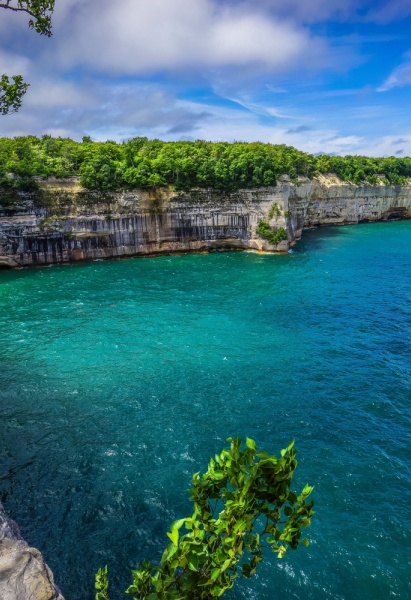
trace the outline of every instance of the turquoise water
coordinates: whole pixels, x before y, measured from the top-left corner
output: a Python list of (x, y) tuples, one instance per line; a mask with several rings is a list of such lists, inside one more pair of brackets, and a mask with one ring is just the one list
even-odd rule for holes
[(316, 516), (309, 534), (313, 545), (288, 554), (281, 562), (269, 554), (256, 579), (240, 583), (225, 597), (238, 600), (311, 599), (381, 600), (411, 597), (409, 574), (411, 550), (410, 522), (411, 276), (411, 221), (309, 231), (290, 255), (282, 256), (230, 253), (138, 259), (0, 273), (0, 497), (30, 543), (41, 548), (68, 600), (87, 600), (93, 598), (93, 572), (108, 562), (116, 600), (129, 582), (129, 569), (144, 558), (157, 560), (167, 540), (165, 533), (171, 520), (190, 513), (186, 492), (192, 473), (205, 468), (209, 457), (223, 447), (226, 437), (235, 434), (253, 437), (268, 451), (277, 452), (295, 436), (300, 458), (295, 487), (308, 483), (315, 485)]

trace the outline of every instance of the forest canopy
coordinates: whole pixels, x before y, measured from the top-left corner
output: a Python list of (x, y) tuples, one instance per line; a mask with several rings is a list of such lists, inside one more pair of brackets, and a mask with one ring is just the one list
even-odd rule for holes
[(187, 191), (194, 188), (211, 188), (224, 191), (275, 185), (279, 176), (287, 174), (294, 180), (299, 176), (312, 177), (324, 173), (334, 173), (342, 180), (358, 184), (366, 183), (403, 184), (411, 177), (411, 158), (373, 158), (362, 156), (344, 156), (314, 155), (302, 152), (291, 146), (262, 143), (189, 141), (168, 142), (142, 137), (137, 137), (122, 143), (112, 141), (94, 142), (88, 137), (84, 137), (82, 143), (66, 138), (55, 138), (45, 135), (40, 138), (32, 136), (0, 139), (0, 190), (34, 190), (37, 185), (34, 176), (46, 179), (50, 176), (62, 178), (78, 175), (84, 188), (106, 192), (118, 189), (172, 187), (178, 191)]

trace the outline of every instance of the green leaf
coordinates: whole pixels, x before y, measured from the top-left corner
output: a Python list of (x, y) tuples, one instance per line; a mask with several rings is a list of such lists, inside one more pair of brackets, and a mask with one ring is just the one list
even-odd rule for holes
[(314, 488), (315, 487), (310, 486), (307, 484), (303, 489), (302, 494), (307, 497), (307, 496), (311, 494)]
[(246, 440), (246, 446), (251, 449), (255, 451), (256, 451), (256, 444), (254, 440), (250, 438), (247, 437)]
[(179, 533), (178, 529), (173, 530), (175, 531), (167, 532), (167, 535), (174, 545), (177, 546), (178, 544), (179, 537)]
[(171, 526), (171, 531), (178, 530), (183, 526), (188, 519), (183, 518), (185, 519), (180, 519), (173, 522)]
[(107, 565), (104, 567), (99, 569), (95, 577), (95, 589), (98, 590), (94, 600), (109, 600), (108, 593), (108, 586), (109, 584), (107, 575), (108, 573), (108, 569)]
[(169, 544), (163, 554), (162, 558), (162, 562), (164, 562), (170, 559), (176, 553), (177, 549), (178, 549), (177, 544), (171, 543), (173, 544)]

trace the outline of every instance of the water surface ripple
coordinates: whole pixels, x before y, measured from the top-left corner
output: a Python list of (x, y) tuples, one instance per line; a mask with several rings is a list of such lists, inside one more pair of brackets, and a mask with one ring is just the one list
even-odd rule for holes
[(129, 569), (144, 558), (158, 560), (167, 541), (165, 534), (169, 522), (190, 512), (187, 493), (192, 473), (205, 468), (209, 457), (220, 450), (229, 434), (251, 435), (265, 449), (275, 452), (295, 437), (300, 457), (296, 487), (308, 482), (315, 485), (316, 517), (310, 532), (312, 545), (279, 561), (270, 555), (255, 580), (241, 582), (227, 595), (227, 599), (380, 600), (410, 598), (410, 539), (411, 257), (411, 221), (318, 230), (306, 233), (303, 241), (287, 256), (229, 253), (138, 259), (0, 273), (0, 497), (31, 545), (41, 548), (68, 600), (90, 600), (93, 596), (93, 572), (108, 562), (116, 600), (129, 582)]

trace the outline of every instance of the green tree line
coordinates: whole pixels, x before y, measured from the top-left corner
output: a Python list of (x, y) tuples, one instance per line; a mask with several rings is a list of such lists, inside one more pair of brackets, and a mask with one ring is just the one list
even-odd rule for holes
[(0, 188), (3, 192), (11, 189), (28, 190), (36, 187), (35, 176), (46, 179), (50, 176), (61, 178), (80, 175), (82, 185), (86, 188), (103, 192), (119, 189), (172, 187), (179, 191), (187, 191), (194, 188), (206, 187), (218, 190), (231, 191), (246, 187), (251, 188), (275, 185), (279, 176), (286, 174), (295, 179), (299, 176), (313, 177), (321, 173), (335, 173), (340, 179), (358, 184), (367, 183), (374, 184), (378, 182), (394, 184), (404, 184), (411, 175), (411, 158), (373, 158), (361, 156), (315, 156), (298, 150), (291, 146), (261, 143), (189, 141), (168, 142), (139, 136), (121, 144), (113, 141), (94, 142), (86, 136), (81, 143), (65, 138), (55, 138), (45, 135), (40, 138), (32, 136), (0, 139)]

